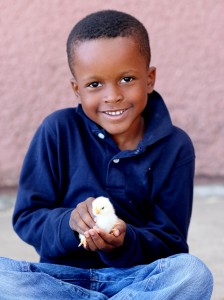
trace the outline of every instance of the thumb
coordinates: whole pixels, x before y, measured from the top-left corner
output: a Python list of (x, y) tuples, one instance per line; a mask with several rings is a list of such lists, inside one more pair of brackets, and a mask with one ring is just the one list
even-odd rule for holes
[(115, 225), (112, 231), (113, 235), (117, 237), (121, 234), (125, 232), (126, 230), (126, 224), (123, 220), (119, 219), (117, 223)]
[(116, 237), (118, 237), (120, 234), (120, 232), (118, 228), (114, 228), (112, 231), (112, 234)]

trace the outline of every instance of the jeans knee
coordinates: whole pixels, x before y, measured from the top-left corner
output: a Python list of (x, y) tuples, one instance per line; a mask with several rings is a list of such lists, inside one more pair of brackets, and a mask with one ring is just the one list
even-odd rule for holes
[(4, 271), (11, 269), (10, 267), (11, 261), (12, 260), (5, 257), (0, 257), (0, 270), (1, 272)]
[(26, 271), (27, 267), (27, 263), (22, 261), (18, 261), (8, 258), (4, 257), (0, 257), (0, 272), (9, 271)]
[[(188, 254), (182, 254), (184, 255), (179, 255), (180, 265), (182, 269), (182, 274), (184, 277), (186, 281), (197, 289), (202, 290), (206, 289), (212, 291), (213, 285), (213, 277), (211, 272), (205, 264), (198, 258), (192, 255)], [(184, 271), (185, 268), (185, 273)]]

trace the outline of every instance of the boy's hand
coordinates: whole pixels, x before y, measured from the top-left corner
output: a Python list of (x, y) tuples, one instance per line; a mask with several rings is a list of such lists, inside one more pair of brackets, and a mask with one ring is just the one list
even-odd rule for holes
[(72, 211), (69, 222), (69, 224), (72, 230), (82, 234), (95, 226), (94, 217), (94, 216), (92, 212), (92, 203), (94, 199), (93, 197), (89, 197), (84, 201), (78, 204), (76, 208)]
[(126, 224), (123, 220), (119, 219), (114, 228), (112, 233), (106, 233), (101, 229), (96, 226), (95, 226), (91, 229), (85, 232), (86, 242), (87, 240), (87, 245), (86, 249), (88, 250), (95, 251), (99, 250), (107, 252), (109, 252), (118, 247), (122, 246), (124, 239), (126, 231)]

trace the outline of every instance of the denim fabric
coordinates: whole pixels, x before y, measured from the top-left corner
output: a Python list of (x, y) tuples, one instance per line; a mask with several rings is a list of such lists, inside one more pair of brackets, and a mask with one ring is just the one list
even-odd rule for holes
[(49, 299), (53, 300), (88, 299), (107, 300), (105, 299), (122, 300), (134, 299), (143, 300), (164, 300), (169, 299), (176, 300), (207, 300), (211, 298), (213, 282), (212, 275), (205, 265), (198, 259), (188, 254), (181, 254), (158, 260), (150, 264), (126, 268), (82, 269), (68, 266), (40, 263), (31, 263), (23, 261), (17, 261), (5, 258), (0, 258), (0, 300), (24, 300)]

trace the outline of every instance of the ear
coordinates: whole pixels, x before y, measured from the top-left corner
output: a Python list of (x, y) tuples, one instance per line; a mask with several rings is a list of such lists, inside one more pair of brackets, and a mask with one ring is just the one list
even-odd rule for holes
[(75, 78), (73, 78), (70, 80), (71, 86), (72, 84), (72, 88), (75, 94), (77, 99), (79, 100), (80, 96), (80, 95), (77, 82)]
[(148, 72), (148, 84), (147, 82), (148, 88), (148, 92), (149, 94), (152, 93), (155, 85), (156, 75), (156, 68), (154, 67), (149, 67)]

